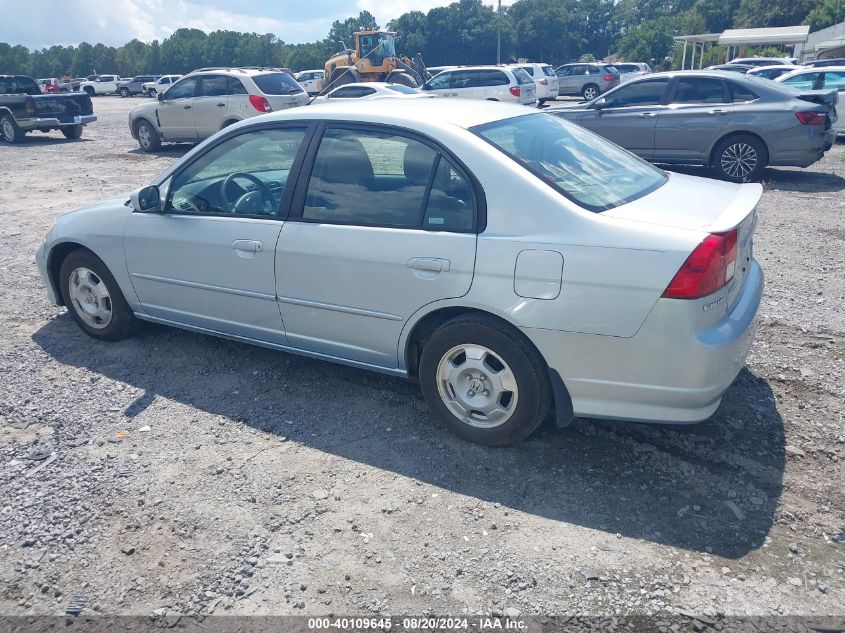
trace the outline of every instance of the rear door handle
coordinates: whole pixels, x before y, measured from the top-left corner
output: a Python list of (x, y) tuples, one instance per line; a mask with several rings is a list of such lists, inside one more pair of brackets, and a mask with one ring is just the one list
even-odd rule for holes
[(262, 241), (241, 239), (242, 240), (236, 240), (232, 242), (232, 248), (237, 251), (241, 251), (251, 253), (263, 252), (263, 245)]
[(645, 113), (640, 113), (639, 116), (641, 118), (653, 118), (657, 116), (657, 114), (653, 112), (643, 112)]
[(406, 265), (409, 268), (422, 271), (433, 272), (439, 273), (448, 271), (450, 268), (450, 260), (438, 258), (429, 258), (421, 257), (419, 258), (413, 258), (408, 261)]
[(712, 109), (714, 110), (709, 110), (708, 113), (709, 115), (713, 115), (715, 116), (727, 114), (727, 111), (723, 109)]

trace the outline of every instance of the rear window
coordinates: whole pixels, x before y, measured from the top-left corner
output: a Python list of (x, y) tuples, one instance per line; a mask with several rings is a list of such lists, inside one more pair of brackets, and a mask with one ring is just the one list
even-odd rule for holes
[(517, 80), (518, 84), (522, 85), (534, 83), (532, 77), (525, 71), (521, 68), (514, 68), (513, 72)]
[(303, 88), (287, 73), (272, 73), (270, 74), (258, 75), (251, 77), (261, 92), (268, 95), (289, 95), (304, 92)]
[(635, 72), (639, 71), (638, 65), (633, 64), (615, 64), (614, 67), (621, 73)]
[(405, 94), (416, 94), (419, 90), (400, 84), (393, 84), (385, 87), (394, 91)]
[(42, 93), (37, 83), (30, 77), (0, 77), (0, 94), (18, 94), (35, 95)]
[(550, 114), (540, 113), (517, 117), (475, 127), (471, 130), (566, 197), (586, 209), (596, 212), (608, 210), (640, 198), (662, 186), (668, 179), (666, 173), (636, 156), (583, 128)]

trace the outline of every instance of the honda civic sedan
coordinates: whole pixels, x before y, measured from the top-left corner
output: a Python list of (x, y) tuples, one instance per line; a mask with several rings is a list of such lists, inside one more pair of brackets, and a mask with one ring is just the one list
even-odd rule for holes
[(763, 272), (753, 257), (752, 240), (761, 188), (667, 173), (576, 125), (528, 107), (475, 101), (424, 99), (404, 101), (400, 110), (392, 100), (333, 104), (281, 112), (234, 124), (196, 147), (147, 187), (58, 218), (37, 253), (37, 262), (51, 301), (64, 306), (81, 329), (96, 340), (117, 341), (131, 335), (139, 321), (150, 321), (417, 380), (435, 416), (464, 439), (496, 447), (525, 439), (550, 413), (564, 427), (575, 415), (685, 424), (709, 418), (743, 365), (753, 337), (763, 286)]

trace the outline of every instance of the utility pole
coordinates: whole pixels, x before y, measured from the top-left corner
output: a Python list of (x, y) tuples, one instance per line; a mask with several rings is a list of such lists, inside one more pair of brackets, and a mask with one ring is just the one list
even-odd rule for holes
[(497, 21), (497, 65), (501, 63), (501, 0), (498, 0)]

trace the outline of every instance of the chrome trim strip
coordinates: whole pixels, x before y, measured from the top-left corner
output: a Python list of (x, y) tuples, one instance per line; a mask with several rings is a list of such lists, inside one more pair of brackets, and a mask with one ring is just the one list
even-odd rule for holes
[(306, 300), (288, 297), (278, 297), (279, 302), (289, 304), (322, 309), (376, 318), (394, 321), (403, 321), (404, 319), (399, 315), (339, 305)]
[(132, 277), (169, 284), (219, 292), (241, 296), (271, 301), (276, 301), (276, 296), (269, 294), (218, 286), (196, 282), (192, 282), (184, 280), (180, 280), (152, 275), (139, 273), (131, 273)]
[(136, 318), (143, 320), (199, 333), (237, 341), (279, 351), (344, 365), (404, 378), (408, 378), (408, 371), (396, 368), (390, 368), (315, 352), (237, 335), (225, 333), (205, 328), (172, 321), (148, 315), (141, 312), (133, 312)]

